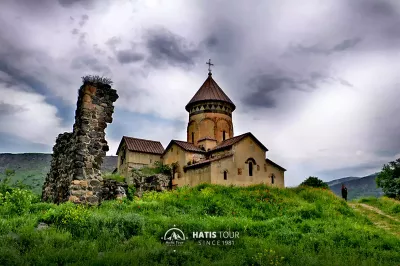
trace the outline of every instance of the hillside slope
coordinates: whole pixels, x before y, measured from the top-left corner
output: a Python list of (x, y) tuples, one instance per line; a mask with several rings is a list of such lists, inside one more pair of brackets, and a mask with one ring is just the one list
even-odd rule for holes
[(340, 184), (354, 180), (356, 180), (360, 178), (361, 177), (343, 177), (345, 178), (341, 178), (326, 182), (329, 186), (334, 186), (332, 185)]
[[(201, 185), (193, 188), (180, 188), (174, 191), (145, 193), (143, 198), (132, 201), (108, 201), (97, 207), (87, 208), (70, 203), (57, 205), (42, 203), (34, 203), (24, 214), (16, 214), (7, 206), (0, 206), (0, 265), (264, 265), (305, 265), (309, 266), (364, 265), (397, 265), (400, 260), (400, 238), (384, 228), (379, 228), (364, 215), (354, 210), (345, 202), (328, 190), (299, 187), (282, 189), (260, 185), (248, 187), (231, 187), (211, 185)], [(184, 235), (178, 246), (169, 246), (162, 239), (172, 227), (179, 228)], [(216, 232), (215, 237), (197, 238), (194, 232)], [(220, 232), (228, 232), (232, 238), (222, 238)], [(44, 229), (36, 229), (41, 221), (45, 223)]]
[[(15, 182), (20, 179), (25, 184), (32, 186), (34, 193), (41, 193), (41, 189), (44, 182), (46, 176), (50, 169), (51, 158), (51, 154), (35, 153), (12, 154), (8, 153), (0, 153), (0, 173), (3, 174), (5, 169), (10, 169), (15, 170), (15, 175), (11, 181)], [(107, 172), (112, 172), (116, 168), (117, 164), (117, 156), (106, 156), (103, 163), (102, 167), (102, 171)]]
[(343, 182), (330, 186), (330, 189), (337, 195), (341, 198), (341, 184), (344, 183), (348, 189), (348, 200), (357, 199), (357, 198), (373, 196), (374, 197), (379, 197), (383, 195), (382, 189), (377, 187), (375, 180), (377, 176), (377, 173), (371, 175)]

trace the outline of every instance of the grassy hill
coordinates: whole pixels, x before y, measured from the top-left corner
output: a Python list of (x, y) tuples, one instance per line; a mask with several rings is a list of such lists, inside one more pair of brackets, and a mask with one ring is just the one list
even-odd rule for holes
[(359, 178), (354, 177), (345, 179), (338, 179), (339, 182), (336, 183), (332, 181), (328, 183), (330, 183), (330, 189), (337, 195), (341, 197), (341, 184), (344, 183), (348, 189), (348, 199), (350, 200), (359, 198), (364, 197), (378, 197), (383, 196), (382, 189), (377, 187), (375, 180), (378, 174), (373, 174), (371, 175)]
[[(11, 181), (14, 182), (21, 180), (25, 184), (32, 186), (32, 190), (36, 193), (41, 193), (41, 189), (44, 182), (46, 176), (50, 169), (51, 158), (51, 154), (33, 153), (12, 154), (8, 153), (0, 153), (0, 173), (4, 173), (4, 169), (10, 169), (15, 170), (15, 176), (13, 176)], [(117, 164), (117, 156), (106, 156), (102, 166), (102, 170), (106, 172), (112, 172)]]
[[(247, 187), (228, 187), (213, 185), (200, 185), (192, 188), (183, 187), (173, 191), (159, 193), (153, 192), (145, 193), (142, 199), (104, 202), (101, 206), (87, 208), (70, 203), (57, 205), (45, 203), (33, 203), (24, 207), (24, 212), (15, 213), (14, 203), (0, 205), (0, 265), (264, 265), (398, 265), (400, 261), (400, 238), (390, 230), (380, 227), (365, 214), (352, 207), (328, 190), (308, 188), (273, 188), (262, 185)], [(239, 237), (231, 239), (220, 239), (219, 245), (205, 242), (193, 238), (193, 232), (217, 232), (221, 231), (238, 232)], [(161, 239), (171, 227), (179, 228), (189, 239), (183, 241), (182, 246), (168, 246)], [(37, 225), (43, 221), (50, 227), (43, 229)]]
[(330, 186), (337, 185), (335, 184), (340, 184), (354, 180), (356, 180), (360, 178), (361, 177), (346, 177), (337, 179), (327, 182), (326, 183)]

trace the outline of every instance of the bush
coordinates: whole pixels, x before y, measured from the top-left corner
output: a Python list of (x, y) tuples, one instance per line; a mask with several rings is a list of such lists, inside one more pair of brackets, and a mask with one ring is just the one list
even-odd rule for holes
[(0, 194), (0, 207), (1, 205), (4, 213), (11, 215), (20, 215), (25, 213), (28, 212), (32, 204), (32, 203), (36, 198), (34, 194), (30, 191), (16, 188), (18, 189), (14, 189), (10, 192), (7, 191), (5, 194), (1, 193)]
[(106, 174), (108, 175), (104, 175), (103, 178), (108, 179), (114, 180), (118, 182), (125, 182), (125, 177), (119, 174)]
[(386, 166), (386, 163), (383, 167), (381, 171), (378, 175), (376, 179), (376, 183), (378, 187), (381, 187), (385, 195), (390, 198), (400, 199), (400, 158), (395, 161), (389, 162)]
[(127, 196), (127, 199), (132, 201), (133, 200), (135, 195), (136, 189), (134, 184), (132, 184), (128, 186), (127, 193), (126, 192)]
[(306, 186), (320, 188), (324, 188), (328, 189), (329, 188), (328, 184), (324, 182), (317, 177), (310, 176), (309, 178), (308, 178), (299, 185), (304, 186)]

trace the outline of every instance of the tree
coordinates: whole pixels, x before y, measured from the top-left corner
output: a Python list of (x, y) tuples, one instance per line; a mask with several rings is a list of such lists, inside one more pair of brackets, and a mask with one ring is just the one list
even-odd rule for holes
[(382, 189), (384, 193), (387, 197), (400, 199), (400, 158), (395, 161), (389, 162), (388, 164), (384, 164), (384, 165), (381, 171), (378, 175), (376, 179), (376, 183), (378, 187), (382, 188)]
[(310, 176), (304, 181), (299, 185), (304, 186), (305, 186), (321, 188), (329, 188), (328, 184), (324, 182), (317, 177)]

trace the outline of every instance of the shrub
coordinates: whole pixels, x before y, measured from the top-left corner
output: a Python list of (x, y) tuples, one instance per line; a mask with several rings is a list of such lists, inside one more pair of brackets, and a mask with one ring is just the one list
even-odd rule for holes
[(108, 179), (114, 180), (118, 182), (125, 182), (125, 177), (119, 174), (106, 174), (108, 175), (104, 175), (103, 178)]
[(29, 211), (30, 206), (32, 205), (32, 201), (36, 198), (34, 194), (30, 191), (17, 188), (18, 189), (14, 189), (10, 192), (0, 193), (0, 204), (3, 208), (3, 210), (6, 214), (13, 215), (20, 215), (25, 213)]
[(127, 193), (126, 192), (127, 196), (127, 199), (132, 201), (133, 200), (135, 195), (136, 189), (134, 184), (132, 184), (128, 186)]
[(329, 188), (328, 184), (327, 184), (321, 180), (317, 177), (310, 176), (310, 177), (306, 179), (306, 180), (301, 183), (301, 186), (306, 186), (320, 188)]
[(381, 187), (384, 193), (387, 197), (392, 198), (400, 199), (400, 181), (399, 183), (400, 177), (400, 158), (395, 161), (389, 162), (390, 163), (384, 165), (381, 171), (378, 175), (376, 179), (376, 183), (378, 187)]

